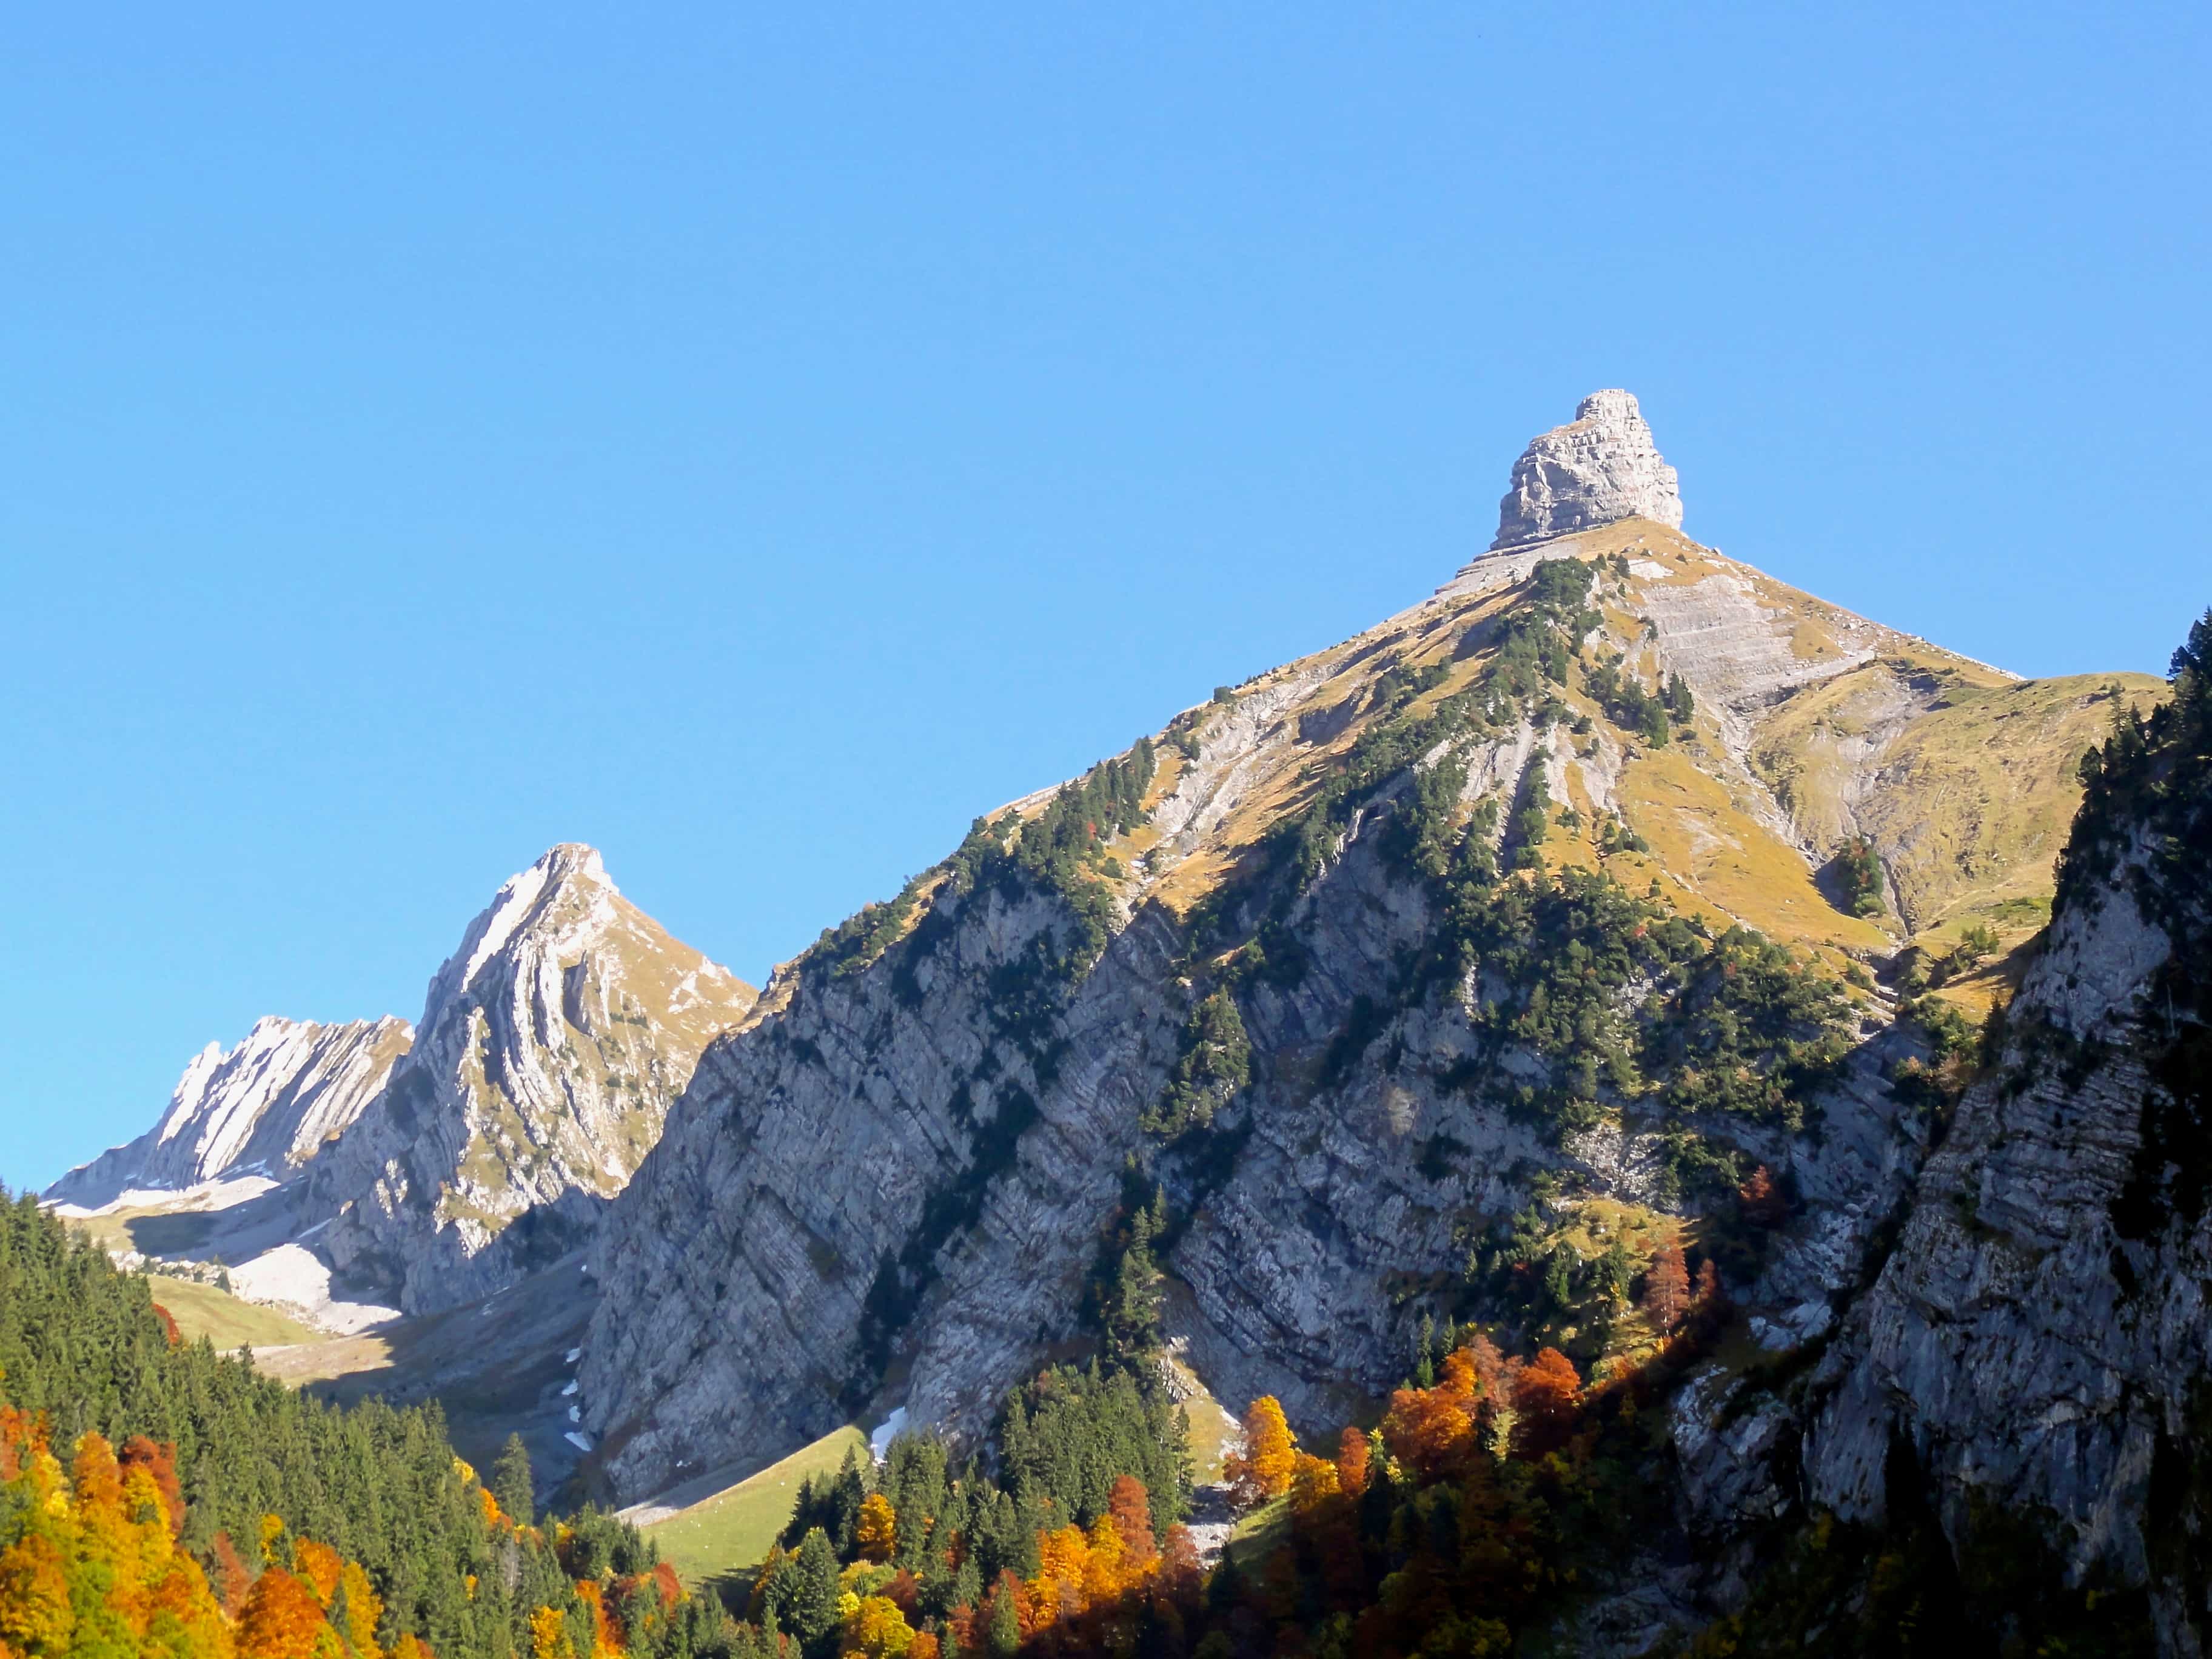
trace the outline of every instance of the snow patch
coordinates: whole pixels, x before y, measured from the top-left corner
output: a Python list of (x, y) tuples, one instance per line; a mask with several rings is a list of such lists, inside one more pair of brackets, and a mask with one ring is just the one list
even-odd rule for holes
[(870, 1437), (870, 1449), (874, 1461), (879, 1465), (886, 1462), (890, 1444), (904, 1429), (908, 1419), (907, 1409), (902, 1406), (894, 1409)]
[(394, 1322), (401, 1316), (398, 1309), (334, 1299), (331, 1293), (331, 1267), (313, 1252), (296, 1243), (286, 1243), (228, 1270), (233, 1292), (246, 1300), (275, 1304), (298, 1310), (308, 1322), (338, 1334), (355, 1334)]
[(566, 1432), (564, 1437), (580, 1451), (587, 1454), (592, 1450), (592, 1442), (588, 1435), (580, 1431), (573, 1431)]

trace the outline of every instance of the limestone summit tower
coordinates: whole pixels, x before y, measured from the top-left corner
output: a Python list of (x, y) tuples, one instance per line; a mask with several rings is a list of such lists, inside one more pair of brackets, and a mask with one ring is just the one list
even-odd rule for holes
[(1595, 391), (1580, 403), (1574, 420), (1534, 438), (1514, 466), (1509, 491), (1501, 502), (1499, 526), (1491, 550), (1511, 550), (1638, 515), (1679, 530), (1683, 517), (1676, 471), (1659, 455), (1635, 397), (1623, 389)]

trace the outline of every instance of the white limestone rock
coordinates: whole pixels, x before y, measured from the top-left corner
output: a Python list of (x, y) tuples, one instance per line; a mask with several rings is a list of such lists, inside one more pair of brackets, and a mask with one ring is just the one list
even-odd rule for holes
[(1621, 389), (1595, 392), (1581, 402), (1573, 421), (1533, 439), (1513, 469), (1510, 489), (1501, 502), (1499, 525), (1492, 550), (1508, 550), (1638, 515), (1679, 530), (1683, 521), (1676, 471), (1661, 458), (1634, 396)]
[(289, 1181), (362, 1113), (411, 1044), (412, 1030), (398, 1018), (328, 1025), (270, 1017), (258, 1021), (246, 1038), (227, 1052), (212, 1042), (188, 1064), (161, 1121), (147, 1133), (70, 1171), (45, 1191), (46, 1201), (79, 1213), (115, 1206), (150, 1207), (193, 1199), (193, 1207), (216, 1209)]
[(374, 1103), (313, 1171), (305, 1212), (331, 1224), (318, 1243), (345, 1281), (420, 1314), (489, 1295), (579, 1246), (659, 1138), (668, 1106), (684, 1090), (706, 1044), (744, 1019), (757, 998), (753, 988), (669, 934), (618, 892), (591, 847), (559, 845), (506, 884), (431, 982), (415, 1047)]

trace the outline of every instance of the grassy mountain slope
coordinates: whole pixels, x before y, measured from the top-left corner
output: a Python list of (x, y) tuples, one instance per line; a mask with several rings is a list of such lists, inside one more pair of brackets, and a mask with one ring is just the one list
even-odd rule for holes
[[(1585, 823), (1545, 850), (1549, 863), (1594, 862), (1595, 814), (1615, 811), (1651, 849), (1623, 859), (1623, 879), (1658, 878), (1691, 908), (1794, 942), (1863, 954), (1944, 936), (1972, 919), (2023, 937), (2047, 914), (2055, 860), (2081, 793), (2074, 767), (2124, 707), (2140, 712), (2164, 695), (2163, 681), (2134, 673), (2025, 682), (1843, 611), (1646, 520), (1631, 520), (1519, 554), (1480, 559), (1431, 599), (1340, 646), (1261, 675), (1186, 718), (1200, 756), (1164, 767), (1155, 790), (1155, 821), (1118, 844), (1137, 872), (1126, 891), (1188, 913), (1280, 823), (1308, 809), (1382, 719), (1436, 708), (1495, 665), (1495, 635), (1524, 600), (1516, 584), (1544, 559), (1626, 560), (1627, 571), (1598, 584), (1602, 626), (1590, 641), (1649, 691), (1679, 672), (1696, 699), (1692, 729), (1658, 746), (1620, 728), (1579, 675), (1552, 691), (1568, 727), (1553, 773)], [(1819, 878), (1846, 840), (1870, 837), (1895, 902), (1876, 922), (1841, 909)], [(1435, 677), (1402, 706), (1392, 681)]]

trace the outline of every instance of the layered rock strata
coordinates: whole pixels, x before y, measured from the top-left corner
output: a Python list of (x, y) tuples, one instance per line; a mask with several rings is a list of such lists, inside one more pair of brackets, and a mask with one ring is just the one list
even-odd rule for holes
[(411, 1028), (396, 1018), (327, 1025), (270, 1017), (257, 1022), (246, 1037), (227, 1052), (212, 1042), (189, 1063), (159, 1124), (144, 1135), (69, 1172), (45, 1192), (46, 1201), (82, 1209), (100, 1208), (123, 1200), (151, 1203), (197, 1187), (227, 1182), (287, 1182), (348, 1128), (375, 1097), (412, 1042)]
[(348, 1285), (417, 1314), (487, 1295), (578, 1245), (659, 1138), (669, 1104), (683, 1090), (708, 1041), (743, 1020), (757, 997), (751, 988), (669, 934), (618, 892), (593, 848), (559, 845), (506, 884), (431, 981), (414, 1047), (376, 1099), (314, 1168), (301, 1213), (331, 1223), (316, 1242)]
[[(1974, 751), (1982, 765), (2053, 774), (2040, 841), (1994, 841), (1980, 817), (1957, 829), (1978, 850), (1944, 896), (1969, 908), (1997, 887), (2049, 890), (2074, 762), (2035, 721), (1997, 719), (2014, 701), (2048, 698), (2086, 733), (2110, 716), (2091, 683), (2058, 693), (2021, 684), (1817, 601), (1636, 518), (1523, 553), (1480, 560), (1433, 599), (1334, 649), (1259, 678), (1154, 738), (1166, 762), (1141, 824), (1100, 868), (1115, 915), (1097, 963), (1066, 983), (1038, 982), (1029, 969), (1066, 954), (1073, 918), (1054, 893), (924, 883), (911, 931), (871, 959), (785, 969), (760, 1023), (710, 1048), (659, 1148), (616, 1206), (593, 1260), (604, 1290), (580, 1378), (585, 1412), (620, 1496), (647, 1495), (681, 1470), (757, 1462), (852, 1417), (906, 1407), (911, 1420), (974, 1434), (1010, 1380), (1082, 1334), (1085, 1289), (1130, 1157), (1146, 1158), (1182, 1221), (1169, 1257), (1170, 1331), (1208, 1386), (1231, 1402), (1274, 1392), (1303, 1430), (1333, 1430), (1401, 1379), (1420, 1304), (1407, 1286), (1451, 1283), (1479, 1241), (1557, 1180), (1584, 1202), (1666, 1212), (1663, 1136), (1617, 1123), (1560, 1141), (1460, 1079), (1486, 1066), (1535, 1085), (1552, 1075), (1538, 1055), (1492, 1051), (1474, 1027), (1480, 992), (1407, 1007), (1400, 987), (1439, 926), (1431, 894), (1385, 852), (1397, 803), (1445, 761), (1464, 769), (1461, 810), (1543, 795), (1576, 813), (1559, 856), (1612, 865), (1635, 892), (1652, 884), (1717, 933), (1741, 921), (1829, 964), (1890, 952), (1896, 933), (1835, 908), (1771, 772), (1802, 751), (1773, 734), (1797, 700), (1841, 685), (1925, 680), (1948, 689), (1907, 707), (1848, 763), (1866, 768), (1956, 707), (1986, 705), (1996, 738)], [(1694, 726), (1662, 748), (1618, 726), (1571, 676), (1556, 719), (1507, 725), (1419, 757), (1322, 851), (1316, 878), (1278, 920), (1298, 974), (1247, 977), (1237, 990), (1253, 1075), (1213, 1121), (1204, 1154), (1152, 1154), (1140, 1120), (1160, 1098), (1196, 994), (1188, 919), (1275, 854), (1272, 839), (1401, 701), (1407, 675), (1431, 676), (1436, 699), (1471, 683), (1522, 617), (1540, 561), (1565, 556), (1595, 564), (1587, 660), (1626, 664), (1650, 685), (1679, 673), (1695, 696)], [(1776, 1351), (1826, 1339), (1928, 1146), (1927, 1124), (1891, 1099), (1883, 1073), (1917, 1044), (1872, 996), (1859, 1002), (1853, 1058), (1803, 1137), (1735, 1124), (1725, 1133), (1804, 1196), (1756, 1282), (1736, 1287)], [(1961, 792), (1951, 787), (1893, 805), (1885, 823), (1922, 840)], [(1603, 855), (1591, 839), (1616, 817), (1648, 843), (1642, 853)]]

